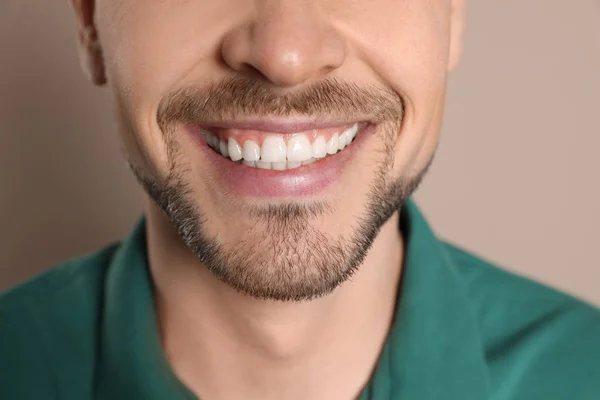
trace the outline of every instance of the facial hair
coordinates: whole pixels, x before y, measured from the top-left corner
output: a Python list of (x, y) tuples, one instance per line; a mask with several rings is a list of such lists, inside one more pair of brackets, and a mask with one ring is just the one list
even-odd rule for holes
[[(169, 161), (169, 175), (164, 179), (149, 177), (139, 165), (129, 161), (130, 167), (148, 195), (168, 217), (189, 249), (214, 276), (241, 293), (254, 298), (281, 301), (306, 301), (329, 294), (346, 281), (358, 270), (382, 227), (410, 196), (420, 183), (429, 165), (411, 175), (393, 177), (394, 146), (403, 118), (404, 105), (402, 99), (394, 93), (378, 88), (364, 88), (337, 80), (329, 79), (311, 86), (299, 93), (281, 94), (257, 81), (238, 77), (219, 82), (204, 89), (183, 88), (167, 96), (161, 103), (157, 117), (158, 124), (164, 135)], [(234, 119), (240, 116), (286, 116), (299, 114), (320, 118), (340, 119), (362, 116), (377, 124), (383, 145), (379, 151), (381, 160), (371, 182), (365, 207), (353, 226), (351, 235), (333, 237), (312, 226), (311, 222), (329, 214), (341, 212), (326, 202), (311, 202), (301, 201), (254, 206), (248, 215), (253, 219), (253, 225), (244, 236), (253, 239), (232, 244), (221, 243), (218, 233), (210, 235), (205, 224), (211, 216), (205, 213), (185, 180), (186, 166), (175, 140), (176, 128), (182, 124)]]

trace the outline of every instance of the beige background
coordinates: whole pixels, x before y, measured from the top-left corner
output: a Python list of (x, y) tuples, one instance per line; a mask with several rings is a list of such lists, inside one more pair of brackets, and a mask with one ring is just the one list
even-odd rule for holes
[[(600, 305), (600, 178), (600, 4), (595, 0), (471, 0), (468, 7), (469, 21), (464, 62), (450, 82), (447, 116), (443, 138), (434, 167), (416, 197), (439, 234), (505, 267), (567, 291)], [(69, 1), (0, 0), (0, 290), (70, 257), (96, 249), (127, 234), (140, 212), (140, 192), (120, 157), (108, 94), (90, 86), (79, 73)]]

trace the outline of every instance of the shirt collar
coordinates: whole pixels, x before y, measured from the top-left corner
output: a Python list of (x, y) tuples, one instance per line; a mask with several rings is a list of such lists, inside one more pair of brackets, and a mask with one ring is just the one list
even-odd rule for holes
[(444, 245), (435, 235), (414, 203), (410, 200), (402, 210), (400, 226), (405, 239), (405, 257), (396, 316), (373, 378), (361, 399), (418, 399), (422, 400), (445, 399), (476, 400), (486, 399), (489, 391), (488, 372), (477, 323), (456, 268)]
[(157, 325), (153, 296), (154, 288), (148, 267), (146, 247), (146, 226), (143, 217), (131, 234), (122, 244), (109, 267), (106, 279), (104, 305), (101, 324), (99, 359), (97, 372), (96, 393), (98, 399), (115, 400), (143, 399), (148, 400), (182, 400), (195, 398), (179, 381), (170, 368), (164, 355)]
[[(443, 243), (438, 240), (413, 202), (409, 201), (402, 209), (400, 226), (405, 238), (405, 261), (396, 316), (387, 341), (371, 381), (361, 396), (361, 400), (387, 400), (407, 398), (425, 400), (442, 399), (480, 400), (487, 397), (488, 385), (487, 368), (476, 322), (454, 264), (446, 252)], [(96, 387), (98, 399), (190, 400), (195, 398), (175, 376), (164, 357), (155, 317), (153, 298), (153, 284), (149, 273), (146, 255), (145, 222), (143, 218), (129, 237), (123, 242), (109, 267), (105, 285), (105, 296), (101, 325)]]

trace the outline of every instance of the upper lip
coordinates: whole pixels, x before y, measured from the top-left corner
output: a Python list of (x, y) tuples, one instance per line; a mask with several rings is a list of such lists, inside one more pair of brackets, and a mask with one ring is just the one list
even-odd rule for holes
[(283, 118), (273, 118), (253, 119), (226, 121), (221, 121), (210, 123), (204, 123), (200, 125), (207, 129), (214, 128), (229, 129), (250, 130), (286, 134), (309, 131), (311, 130), (341, 127), (354, 124), (364, 122), (359, 120), (352, 121), (348, 120), (318, 120), (314, 119), (310, 120), (305, 119)]

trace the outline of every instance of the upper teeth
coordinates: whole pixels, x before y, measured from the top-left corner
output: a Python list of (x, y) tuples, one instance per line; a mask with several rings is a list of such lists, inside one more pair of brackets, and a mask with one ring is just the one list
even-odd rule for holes
[(211, 131), (203, 130), (206, 141), (209, 146), (223, 156), (235, 161), (243, 161), (244, 164), (261, 168), (280, 170), (294, 168), (304, 165), (326, 156), (334, 154), (343, 149), (353, 141), (358, 132), (358, 122), (351, 127), (347, 129), (340, 134), (336, 133), (327, 141), (324, 136), (318, 136), (312, 144), (307, 135), (302, 133), (294, 134), (286, 143), (281, 135), (270, 135), (264, 138), (262, 146), (250, 139), (241, 144), (233, 137), (229, 137), (227, 142), (220, 140)]

